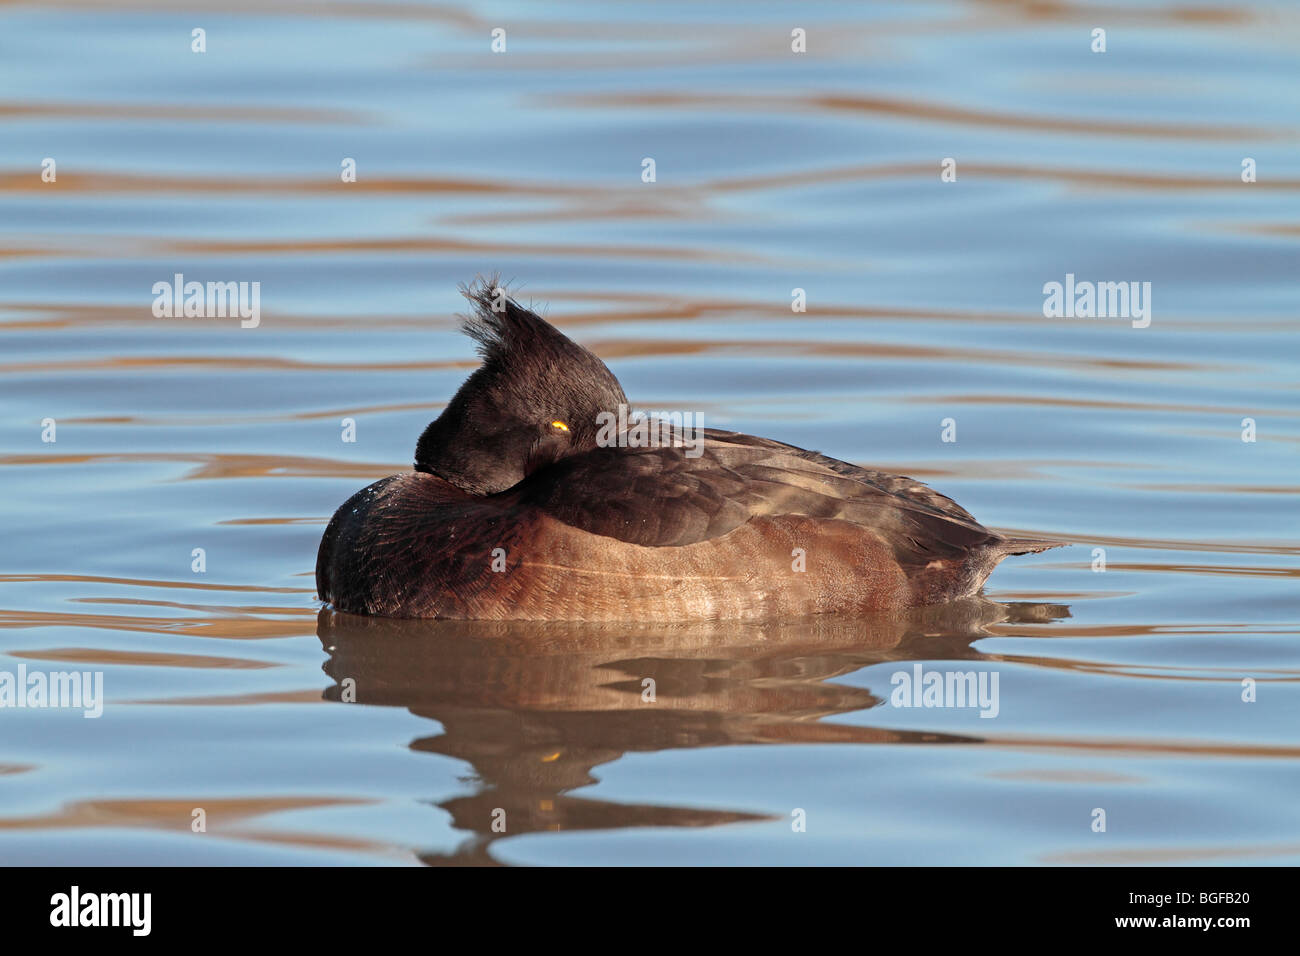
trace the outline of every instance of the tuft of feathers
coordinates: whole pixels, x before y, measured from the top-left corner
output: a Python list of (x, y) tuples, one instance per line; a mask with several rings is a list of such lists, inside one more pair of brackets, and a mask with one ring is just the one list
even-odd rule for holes
[(487, 391), (505, 397), (519, 418), (566, 414), (577, 419), (569, 426), (595, 434), (595, 417), (598, 411), (614, 410), (627, 399), (616, 378), (596, 355), (574, 342), (532, 310), (521, 305), (501, 285), (495, 273), (459, 288), (474, 309), (470, 314), (461, 316), (461, 329), (476, 342), (483, 364), (465, 385), (469, 393)]
[(558, 351), (572, 355), (586, 352), (553, 327), (534, 311), (519, 304), (501, 284), (499, 275), (480, 276), (471, 283), (459, 286), (461, 293), (473, 307), (471, 315), (461, 315), (461, 330), (476, 342), (478, 352), (486, 365), (505, 365), (529, 356), (541, 356)]
[[(493, 274), (460, 288), (473, 310), (462, 317), (462, 330), (476, 342), (483, 361), (454, 394), (441, 415), (427, 426), (416, 445), (416, 469), (434, 474), (472, 494), (493, 494), (514, 486), (529, 473), (568, 454), (596, 448), (602, 413), (614, 413), (628, 400), (614, 375), (597, 356), (572, 341), (530, 309), (519, 304), (504, 291)], [(553, 426), (558, 422), (565, 426), (562, 431)]]

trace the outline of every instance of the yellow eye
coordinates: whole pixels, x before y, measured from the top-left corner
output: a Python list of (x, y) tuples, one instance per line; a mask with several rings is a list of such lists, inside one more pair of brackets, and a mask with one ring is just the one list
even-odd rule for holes
[(550, 423), (551, 427), (558, 429), (565, 432), (569, 431), (568, 425), (564, 422), (560, 420), (555, 420)]

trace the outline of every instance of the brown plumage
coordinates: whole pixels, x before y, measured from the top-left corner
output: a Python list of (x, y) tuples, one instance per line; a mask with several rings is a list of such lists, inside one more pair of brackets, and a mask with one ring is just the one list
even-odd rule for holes
[(973, 595), (1003, 557), (1054, 548), (1058, 542), (1010, 539), (985, 528), (956, 503), (912, 479), (870, 470), (769, 439), (707, 428), (692, 458), (690, 435), (672, 431), (673, 445), (610, 448), (599, 426), (601, 412), (616, 416), (627, 397), (604, 363), (486, 282), (464, 290), (476, 311), (465, 323), (485, 359), (417, 443), (416, 471), (380, 480), (355, 495), (336, 512), (321, 541), (316, 573), (319, 596), (342, 611), (390, 617), (607, 621), (652, 620), (770, 619), (826, 612), (858, 612), (933, 604)]

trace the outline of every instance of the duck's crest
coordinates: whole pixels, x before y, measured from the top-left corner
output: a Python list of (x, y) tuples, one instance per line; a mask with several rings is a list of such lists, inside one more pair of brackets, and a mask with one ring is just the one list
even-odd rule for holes
[(566, 414), (575, 440), (589, 428), (595, 434), (595, 416), (602, 411), (615, 411), (628, 400), (616, 378), (598, 357), (564, 335), (533, 311), (513, 300), (494, 274), (460, 287), (474, 311), (462, 317), (462, 330), (476, 342), (483, 362), (457, 393), (448, 409), (455, 416), (467, 416), (466, 401), (489, 401), (522, 421)]
[(576, 345), (535, 312), (519, 304), (502, 285), (498, 275), (480, 276), (471, 283), (460, 287), (461, 292), (474, 308), (473, 314), (461, 317), (461, 329), (477, 343), (477, 350), (487, 365), (504, 365), (526, 356), (540, 356), (558, 349), (578, 349)]

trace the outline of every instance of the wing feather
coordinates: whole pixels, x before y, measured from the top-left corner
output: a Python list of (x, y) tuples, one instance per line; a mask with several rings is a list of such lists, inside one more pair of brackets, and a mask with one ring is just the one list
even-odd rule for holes
[(779, 442), (738, 433), (708, 429), (698, 457), (689, 457), (686, 444), (649, 448), (604, 448), (567, 458), (535, 474), (508, 494), (575, 528), (639, 545), (657, 547), (682, 546), (718, 537), (748, 521), (765, 516), (794, 515), (851, 521), (889, 542), (903, 567), (925, 566), (935, 560), (959, 559), (974, 549), (998, 542), (1001, 537), (982, 526), (963, 508), (914, 479), (871, 470)]

